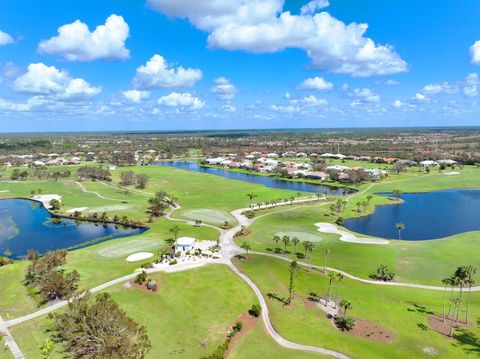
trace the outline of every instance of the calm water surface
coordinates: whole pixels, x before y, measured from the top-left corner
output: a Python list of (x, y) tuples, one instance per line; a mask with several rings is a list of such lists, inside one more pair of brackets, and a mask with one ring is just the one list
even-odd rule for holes
[(45, 251), (84, 245), (93, 240), (104, 241), (115, 238), (123, 237), (142, 233), (146, 229), (130, 229), (118, 227), (114, 225), (98, 225), (88, 222), (82, 222), (78, 224), (72, 219), (62, 219), (62, 224), (53, 224), (50, 215), (41, 204), (33, 201), (17, 199), (8, 200), (0, 200), (0, 255), (5, 255), (17, 259), (26, 255), (29, 249), (34, 249), (43, 254)]
[(179, 169), (187, 170), (197, 172), (211, 174), (234, 180), (238, 180), (263, 185), (270, 188), (279, 189), (290, 190), (298, 192), (303, 192), (318, 193), (338, 196), (355, 192), (354, 190), (321, 185), (283, 180), (273, 177), (263, 176), (251, 174), (236, 172), (214, 168), (204, 167), (200, 166), (197, 162), (187, 162), (175, 161), (173, 162), (159, 162), (157, 165), (173, 167)]
[[(402, 239), (409, 240), (425, 240), (442, 238), (465, 232), (480, 230), (480, 190), (475, 188), (470, 190), (450, 190), (425, 193), (405, 194), (401, 196), (404, 202), (397, 205), (377, 206), (374, 213), (365, 217), (348, 219), (344, 221), (344, 226), (352, 231), (372, 236), (394, 239), (398, 239), (398, 232), (395, 227), (395, 223), (404, 223), (407, 227), (401, 232)], [(392, 195), (384, 195), (390, 197)]]

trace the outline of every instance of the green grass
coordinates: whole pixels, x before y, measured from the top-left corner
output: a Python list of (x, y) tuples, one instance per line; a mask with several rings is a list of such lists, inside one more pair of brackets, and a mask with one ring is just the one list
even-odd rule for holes
[[(218, 231), (207, 227), (196, 227), (181, 223), (173, 223), (165, 219), (161, 219), (153, 223), (150, 230), (140, 235), (115, 239), (70, 252), (67, 259), (66, 270), (76, 269), (80, 274), (80, 289), (89, 289), (108, 281), (122, 276), (131, 273), (143, 263), (154, 261), (158, 250), (164, 246), (165, 240), (172, 237), (168, 230), (175, 224), (180, 225), (180, 235), (189, 236), (204, 240), (218, 240)], [(24, 274), (29, 262), (25, 261), (18, 261), (11, 265), (0, 267), (0, 286), (2, 290), (2, 299), (0, 303), (0, 312), (3, 316), (7, 314), (13, 317), (24, 315), (39, 309), (38, 302), (28, 295), (27, 289), (23, 284)], [(155, 256), (147, 260), (138, 262), (126, 262), (125, 258), (130, 254), (145, 250), (154, 252)]]
[[(247, 285), (224, 265), (212, 265), (185, 272), (152, 275), (159, 285), (159, 291), (156, 295), (136, 288), (127, 288), (122, 284), (117, 285), (108, 290), (116, 301), (127, 314), (140, 324), (146, 326), (153, 347), (147, 358), (165, 358), (169, 357), (198, 359), (212, 353), (218, 345), (222, 343), (229, 327), (239, 315), (245, 312), (257, 301)], [(28, 359), (39, 357), (38, 347), (47, 336), (48, 320), (45, 316), (11, 328), (12, 334)], [(57, 353), (54, 357), (61, 357)]]
[[(448, 339), (430, 329), (424, 330), (424, 326), (428, 326), (427, 312), (431, 311), (439, 313), (442, 309), (442, 291), (438, 292), (404, 288), (383, 287), (376, 285), (363, 284), (345, 278), (340, 288), (340, 296), (351, 301), (354, 307), (349, 312), (352, 317), (374, 323), (393, 332), (395, 337), (393, 343), (383, 343), (364, 338), (354, 337), (335, 328), (319, 308), (307, 309), (303, 301), (312, 291), (325, 298), (328, 288), (328, 279), (318, 271), (310, 271), (300, 268), (295, 277), (295, 298), (292, 306), (287, 308), (276, 299), (267, 299), (271, 318), (274, 326), (282, 336), (289, 340), (309, 345), (320, 346), (339, 351), (353, 357), (360, 358), (416, 358), (425, 357), (424, 348), (432, 348), (437, 351), (439, 358), (469, 358), (478, 357), (480, 336), (480, 331), (475, 322), (480, 313), (480, 295), (472, 292), (470, 310), (472, 323), (468, 330), (458, 331), (455, 340)], [(264, 296), (268, 293), (275, 293), (286, 298), (288, 293), (289, 264), (283, 261), (266, 257), (251, 255), (247, 261), (235, 261), (239, 268), (258, 285)]]

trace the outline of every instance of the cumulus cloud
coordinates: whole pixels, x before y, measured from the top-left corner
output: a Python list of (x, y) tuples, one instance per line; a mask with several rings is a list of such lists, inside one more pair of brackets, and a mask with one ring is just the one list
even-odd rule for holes
[(349, 95), (355, 98), (359, 101), (365, 103), (376, 103), (380, 101), (380, 96), (368, 88), (356, 88), (358, 89), (354, 89), (352, 93)]
[(290, 101), (291, 104), (296, 105), (317, 106), (324, 106), (328, 104), (328, 100), (321, 98), (319, 98), (313, 95), (312, 95), (298, 99), (294, 99)]
[(453, 94), (458, 93), (459, 90), (457, 86), (445, 82), (442, 84), (429, 84), (425, 85), (423, 89), (423, 93), (432, 95), (435, 94)]
[(420, 93), (416, 93), (414, 97), (411, 98), (411, 102), (414, 103), (426, 103), (430, 101), (430, 99), (424, 94)]
[(274, 104), (270, 106), (270, 109), (275, 112), (287, 114), (294, 114), (299, 113), (301, 112), (301, 108), (299, 106), (289, 105), (286, 106), (282, 105), (276, 105)]
[(328, 0), (313, 0), (301, 7), (301, 14), (304, 15), (313, 14), (317, 12), (317, 11), (327, 7), (330, 5)]
[(160, 105), (170, 107), (176, 107), (185, 109), (196, 110), (201, 109), (205, 104), (205, 102), (196, 97), (189, 93), (179, 93), (173, 92), (168, 95), (162, 97), (158, 99), (157, 103)]
[[(284, 0), (149, 0), (150, 6), (171, 17), (187, 18), (194, 26), (209, 33), (208, 42), (209, 47), (231, 50), (244, 50), (254, 52), (275, 52), (290, 48), (304, 49), (311, 60), (313, 68), (324, 68), (336, 73), (343, 73), (360, 76), (384, 75), (407, 71), (407, 64), (394, 50), (392, 46), (375, 44), (373, 40), (364, 36), (369, 25), (353, 23), (347, 25), (325, 12), (312, 14), (307, 11), (299, 15), (292, 15), (289, 11), (283, 12)], [(312, 6), (316, 9), (319, 2), (314, 2)]]
[(38, 48), (41, 53), (52, 54), (58, 54), (70, 61), (91, 61), (99, 59), (103, 59), (112, 60), (129, 58), (129, 51), (125, 46), (125, 42), (129, 35), (129, 27), (122, 16), (113, 14), (107, 18), (104, 25), (97, 26), (95, 30), (91, 32), (86, 24), (77, 19), (72, 23), (61, 26), (58, 30), (58, 35), (46, 40), (41, 41)]
[(478, 40), (470, 47), (471, 61), (471, 63), (476, 65), (480, 65), (480, 40)]
[(325, 80), (324, 78), (320, 77), (315, 77), (313, 78), (309, 78), (303, 81), (298, 87), (301, 90), (307, 90), (326, 91), (330, 91), (334, 88), (332, 83)]
[(232, 113), (236, 112), (236, 107), (232, 105), (228, 104), (226, 104), (220, 107), (220, 108), (223, 112)]
[(0, 30), (0, 46), (6, 45), (14, 43), (14, 38), (13, 40), (12, 36), (7, 33)]
[(196, 82), (202, 79), (203, 75), (200, 69), (186, 68), (180, 66), (176, 68), (172, 67), (162, 55), (154, 54), (146, 64), (137, 68), (135, 77), (133, 81), (135, 87), (139, 89), (172, 88), (188, 88), (193, 87)]
[(75, 100), (79, 100), (89, 98), (96, 95), (101, 92), (101, 87), (93, 87), (83, 79), (79, 78), (72, 78), (66, 70), (60, 70), (53, 66), (48, 66), (42, 63), (33, 63), (28, 66), (27, 72), (16, 79), (14, 83), (14, 88), (15, 92), (50, 96), (54, 96), (56, 99)]
[(397, 101), (396, 99), (393, 103), (393, 107), (398, 108), (402, 107), (403, 106), (403, 102), (402, 101), (397, 99)]
[(134, 90), (128, 90), (123, 92), (123, 96), (127, 99), (133, 102), (137, 103), (149, 98), (150, 94), (150, 91), (144, 91), (138, 90), (132, 89)]
[(219, 99), (227, 101), (232, 101), (235, 97), (238, 90), (229, 80), (223, 77), (220, 77), (214, 80), (215, 84), (215, 85), (211, 90), (212, 93), (216, 94)]
[(465, 96), (472, 97), (478, 96), (479, 92), (480, 81), (479, 76), (477, 73), (471, 73), (465, 77), (465, 85), (463, 89), (463, 92)]

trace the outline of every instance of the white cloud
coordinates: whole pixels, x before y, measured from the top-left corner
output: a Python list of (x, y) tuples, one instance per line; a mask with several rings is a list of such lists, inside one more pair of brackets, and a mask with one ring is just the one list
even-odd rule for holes
[(384, 75), (407, 71), (407, 65), (390, 45), (376, 45), (372, 39), (364, 36), (369, 25), (353, 23), (347, 25), (325, 12), (314, 14), (293, 15), (289, 12), (282, 12), (284, 0), (148, 0), (151, 6), (169, 16), (186, 18), (195, 26), (209, 33), (208, 42), (209, 47), (231, 50), (243, 50), (255, 52), (275, 52), (290, 48), (304, 49), (312, 62), (312, 67), (327, 69), (336, 73), (344, 73), (361, 76)]
[(480, 81), (479, 76), (477, 73), (471, 73), (465, 77), (465, 85), (463, 91), (464, 95), (468, 96), (469, 97), (474, 97), (478, 96), (479, 92)]
[(313, 14), (317, 12), (319, 10), (325, 8), (329, 6), (329, 0), (313, 0), (301, 7), (301, 14), (304, 15)]
[(137, 68), (135, 77), (133, 81), (136, 88), (143, 89), (168, 88), (186, 88), (193, 87), (196, 82), (202, 79), (203, 75), (200, 69), (186, 68), (180, 66), (176, 68), (171, 67), (171, 65), (167, 63), (166, 59), (160, 55), (154, 54), (146, 64)]
[(411, 101), (414, 103), (425, 103), (429, 102), (429, 98), (424, 94), (420, 93), (416, 93), (414, 97), (411, 98)]
[(142, 100), (148, 99), (150, 95), (150, 91), (143, 91), (137, 90), (133, 89), (135, 90), (128, 90), (123, 92), (124, 97), (133, 102), (137, 102), (136, 103), (143, 101)]
[(234, 100), (235, 96), (238, 91), (238, 89), (227, 79), (223, 77), (220, 77), (214, 80), (215, 84), (215, 85), (211, 90), (212, 93), (216, 94), (219, 99), (227, 101), (231, 101)]
[(403, 106), (403, 102), (402, 101), (397, 99), (397, 101), (396, 99), (393, 103), (393, 107), (398, 108), (402, 107)]
[(328, 105), (328, 101), (327, 100), (322, 98), (318, 98), (313, 95), (309, 95), (311, 96), (304, 97), (300, 99), (294, 99), (290, 101), (291, 104), (296, 105), (317, 106), (323, 106)]
[(101, 92), (101, 88), (91, 86), (84, 79), (78, 78), (71, 78), (69, 74), (66, 70), (60, 70), (53, 66), (48, 66), (42, 63), (29, 64), (27, 72), (16, 79), (14, 83), (14, 91), (22, 93), (27, 93), (41, 95), (53, 95), (56, 99), (73, 100), (78, 100), (88, 98), (96, 95)]
[(0, 30), (0, 46), (6, 45), (14, 43), (14, 38), (13, 40), (12, 36), (7, 33)]
[(426, 94), (453, 94), (458, 93), (459, 90), (457, 86), (445, 82), (442, 84), (428, 84), (424, 86), (423, 91)]
[(129, 51), (125, 46), (125, 42), (129, 35), (129, 27), (122, 16), (113, 14), (107, 18), (105, 24), (97, 26), (95, 30), (91, 32), (86, 24), (77, 19), (72, 23), (61, 26), (58, 30), (58, 35), (46, 40), (41, 41), (38, 48), (41, 53), (52, 54), (58, 54), (71, 61), (91, 61), (99, 59), (115, 60), (116, 59), (125, 59), (129, 58)]
[(283, 113), (288, 114), (294, 114), (299, 113), (301, 112), (301, 108), (297, 106), (291, 105), (284, 106), (282, 105), (275, 105), (275, 104), (270, 106), (271, 110), (275, 112)]
[(220, 109), (224, 112), (232, 113), (236, 112), (236, 107), (232, 105), (228, 104), (226, 104), (220, 107)]
[(157, 103), (163, 106), (172, 107), (178, 107), (186, 109), (197, 110), (202, 108), (205, 104), (205, 102), (196, 97), (189, 93), (179, 93), (173, 92), (168, 95), (162, 97), (158, 99)]
[(471, 60), (471, 64), (472, 63), (476, 65), (480, 65), (480, 40), (478, 40), (470, 47)]
[(326, 91), (330, 91), (334, 88), (332, 83), (327, 81), (322, 77), (315, 77), (313, 78), (309, 78), (305, 80), (300, 84), (298, 88), (301, 90), (309, 90)]
[(360, 102), (369, 103), (376, 103), (380, 101), (380, 96), (368, 88), (356, 88), (358, 89), (354, 89), (352, 93), (350, 93), (350, 96), (354, 97), (360, 101)]

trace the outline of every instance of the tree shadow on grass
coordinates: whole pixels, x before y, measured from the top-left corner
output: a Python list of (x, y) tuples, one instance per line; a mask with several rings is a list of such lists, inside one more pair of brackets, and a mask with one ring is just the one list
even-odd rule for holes
[(457, 341), (457, 345), (456, 343), (455, 346), (460, 347), (467, 353), (473, 354), (480, 355), (480, 338), (475, 334), (467, 330), (463, 329), (457, 329), (455, 332), (454, 337)]
[(431, 310), (424, 306), (413, 303), (413, 308), (407, 308), (407, 311), (412, 312), (416, 312), (427, 315), (434, 315), (435, 313)]
[(282, 303), (284, 305), (289, 305), (288, 300), (287, 298), (283, 298), (278, 295), (279, 294), (273, 293), (268, 293), (267, 296), (269, 299), (273, 299), (278, 301)]

